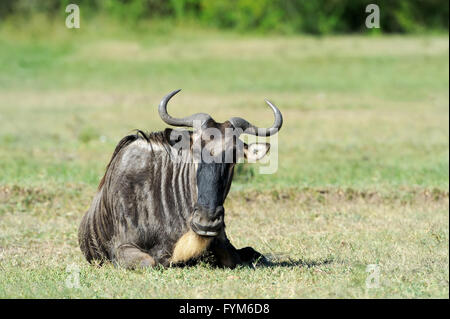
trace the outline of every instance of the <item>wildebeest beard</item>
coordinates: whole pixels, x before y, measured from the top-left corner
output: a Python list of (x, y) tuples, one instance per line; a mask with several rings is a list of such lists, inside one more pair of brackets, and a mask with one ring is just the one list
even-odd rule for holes
[[(173, 129), (145, 134), (141, 130), (133, 135), (126, 136), (118, 144), (107, 167), (91, 206), (82, 219), (79, 230), (79, 242), (81, 250), (89, 262), (97, 260), (101, 263), (108, 260), (120, 266), (130, 268), (160, 265), (166, 266), (192, 261), (206, 254), (212, 256), (214, 262), (221, 266), (230, 267), (259, 260), (265, 261), (263, 256), (250, 247), (236, 249), (229, 241), (225, 232), (225, 211), (223, 206), (232, 182), (234, 167), (240, 153), (245, 158), (261, 158), (269, 149), (267, 142), (255, 146), (247, 145), (236, 138), (226, 139), (224, 133), (220, 139), (211, 140), (203, 134), (209, 128), (214, 128), (222, 133), (227, 129), (241, 129), (251, 134), (259, 132), (266, 136), (276, 133), (281, 126), (282, 120), (280, 111), (268, 101), (275, 115), (275, 123), (270, 129), (260, 129), (239, 118), (234, 118), (223, 123), (217, 123), (208, 115), (202, 113), (181, 119), (176, 119), (167, 114), (167, 101), (178, 92), (176, 90), (164, 98), (159, 107), (160, 116), (166, 123), (176, 126), (194, 126), (193, 121), (200, 120), (201, 126), (191, 131), (183, 130), (181, 134), (189, 138), (188, 149), (181, 150), (175, 146), (181, 139), (173, 139)], [(219, 156), (223, 161), (196, 160), (194, 145), (201, 145), (201, 150), (215, 157)], [(233, 154), (231, 162), (224, 161), (226, 152), (231, 150)]]

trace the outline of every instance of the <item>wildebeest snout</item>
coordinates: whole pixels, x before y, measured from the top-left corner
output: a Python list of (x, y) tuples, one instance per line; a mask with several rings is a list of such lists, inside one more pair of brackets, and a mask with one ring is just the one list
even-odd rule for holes
[(191, 223), (191, 227), (193, 231), (202, 236), (217, 236), (223, 228), (224, 224), (224, 209), (222, 205), (212, 209), (210, 208), (206, 208), (199, 206), (194, 207), (194, 212)]

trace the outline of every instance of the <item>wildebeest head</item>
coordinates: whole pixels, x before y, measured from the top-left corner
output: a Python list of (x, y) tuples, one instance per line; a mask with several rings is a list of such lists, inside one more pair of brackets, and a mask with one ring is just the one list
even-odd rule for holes
[(181, 127), (192, 127), (193, 131), (166, 130), (166, 138), (178, 154), (184, 152), (188, 154), (184, 159), (196, 163), (197, 202), (193, 208), (191, 223), (191, 228), (198, 234), (204, 236), (217, 236), (224, 227), (224, 202), (230, 188), (233, 176), (234, 166), (240, 159), (244, 158), (251, 162), (258, 160), (266, 155), (270, 147), (270, 143), (254, 143), (248, 145), (238, 138), (242, 133), (259, 136), (270, 136), (277, 133), (283, 122), (282, 115), (278, 108), (270, 102), (266, 101), (273, 111), (275, 118), (274, 124), (269, 128), (258, 128), (242, 118), (234, 117), (223, 123), (216, 122), (209, 114), (199, 113), (183, 118), (174, 118), (167, 113), (167, 102), (181, 90), (176, 90), (164, 97), (159, 106), (159, 114), (162, 120), (168, 124)]

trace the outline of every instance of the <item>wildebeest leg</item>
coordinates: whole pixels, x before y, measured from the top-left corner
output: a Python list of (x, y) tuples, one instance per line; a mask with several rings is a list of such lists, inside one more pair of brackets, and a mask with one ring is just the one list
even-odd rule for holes
[(264, 256), (260, 253), (250, 247), (246, 247), (241, 249), (236, 249), (230, 242), (226, 236), (224, 232), (213, 241), (210, 248), (212, 252), (221, 266), (232, 268), (236, 267), (238, 265), (259, 262), (263, 264), (267, 264), (268, 262)]
[(242, 263), (242, 261), (237, 250), (229, 241), (226, 237), (224, 239), (218, 238), (214, 239), (211, 244), (210, 249), (215, 257), (219, 265), (224, 267), (233, 268)]
[(116, 256), (118, 265), (125, 268), (130, 269), (150, 267), (156, 265), (154, 258), (149, 255), (138, 248), (130, 244), (125, 244), (119, 246), (116, 251)]

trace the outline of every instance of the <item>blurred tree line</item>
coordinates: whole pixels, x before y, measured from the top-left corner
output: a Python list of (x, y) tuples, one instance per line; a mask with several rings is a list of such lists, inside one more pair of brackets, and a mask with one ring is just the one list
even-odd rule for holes
[(402, 33), (432, 31), (448, 31), (449, 23), (449, 0), (443, 0), (260, 0), (0, 0), (0, 20), (10, 17), (28, 17), (36, 13), (46, 14), (50, 16), (63, 15), (66, 5), (74, 3), (80, 6), (82, 19), (92, 17), (98, 14), (130, 22), (136, 22), (146, 19), (162, 18), (176, 21), (193, 20), (203, 25), (209, 25), (226, 29), (270, 31), (284, 33), (303, 33), (320, 34), (356, 32), (365, 30), (365, 19), (369, 13), (365, 13), (366, 6), (371, 3), (377, 4), (380, 8), (380, 23), (382, 32), (397, 32)]

